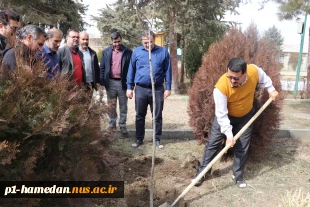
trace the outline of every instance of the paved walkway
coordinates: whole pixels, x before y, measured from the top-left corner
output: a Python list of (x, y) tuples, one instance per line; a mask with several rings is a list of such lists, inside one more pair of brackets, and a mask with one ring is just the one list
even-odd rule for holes
[[(177, 95), (173, 94), (165, 100), (163, 114), (164, 119), (162, 139), (193, 139), (194, 137), (193, 132), (191, 128), (188, 124), (189, 117), (187, 112), (188, 102), (188, 95)], [(308, 129), (280, 129), (277, 135), (279, 137), (284, 137), (301, 138), (310, 137), (310, 125)], [(127, 127), (129, 131), (129, 137), (135, 137), (135, 119), (134, 98), (128, 100), (128, 110)], [(145, 137), (152, 138), (152, 119), (151, 114), (149, 109), (146, 119), (146, 133)], [(297, 103), (310, 102), (310, 100), (301, 99), (297, 100), (293, 99), (287, 99), (283, 101), (286, 103)], [(122, 137), (121, 133), (118, 130), (115, 134), (116, 137)], [(171, 111), (173, 108), (173, 112)]]

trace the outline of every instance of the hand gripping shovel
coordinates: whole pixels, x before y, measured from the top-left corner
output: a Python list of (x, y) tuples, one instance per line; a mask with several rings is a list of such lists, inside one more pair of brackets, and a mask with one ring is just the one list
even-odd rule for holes
[[(173, 205), (169, 205), (167, 202), (159, 206), (160, 207), (171, 207), (175, 206), (180, 199), (185, 196), (185, 195), (211, 168), (215, 162), (216, 162), (227, 152), (230, 147), (229, 145), (226, 145), (220, 152), (206, 167), (191, 183), (179, 196), (172, 204)], [(266, 102), (260, 109), (248, 122), (234, 137), (235, 142), (244, 132), (255, 120), (267, 107), (272, 101), (272, 98), (269, 98)]]

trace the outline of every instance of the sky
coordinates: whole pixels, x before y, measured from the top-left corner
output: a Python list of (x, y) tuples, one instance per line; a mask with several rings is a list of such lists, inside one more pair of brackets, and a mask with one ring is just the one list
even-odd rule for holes
[[(301, 41), (301, 35), (297, 33), (297, 29), (298, 25), (296, 20), (287, 20), (279, 21), (276, 14), (278, 11), (278, 5), (273, 2), (268, 2), (262, 10), (259, 10), (260, 6), (257, 1), (251, 3), (243, 4), (236, 10), (241, 14), (233, 16), (228, 14), (227, 13), (224, 20), (229, 21), (235, 21), (240, 23), (243, 30), (247, 28), (250, 23), (253, 22), (256, 24), (262, 36), (266, 30), (274, 25), (280, 30), (281, 34), (284, 38), (284, 43), (294, 45), (300, 45)], [(101, 1), (97, 0), (84, 0), (84, 3), (89, 5), (88, 16), (84, 19), (89, 23), (95, 25), (95, 22), (91, 22), (89, 15), (98, 15), (99, 13), (98, 9), (105, 8), (106, 4), (110, 4), (115, 2), (117, 0), (105, 0)], [(92, 26), (85, 29), (91, 34), (100, 34), (96, 26)], [(310, 17), (308, 17), (309, 21), (307, 21), (304, 49), (305, 50), (308, 44), (308, 32)], [(304, 21), (304, 16), (301, 16), (301, 20)]]

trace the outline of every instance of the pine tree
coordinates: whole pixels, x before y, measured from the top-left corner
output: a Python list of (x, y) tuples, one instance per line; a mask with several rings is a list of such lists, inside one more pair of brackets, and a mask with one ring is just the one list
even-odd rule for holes
[(22, 21), (26, 24), (30, 23), (39, 25), (39, 26), (48, 28), (52, 27), (56, 27), (64, 33), (66, 33), (68, 29), (73, 28), (82, 31), (87, 23), (83, 19), (83, 15), (85, 15), (87, 10), (88, 6), (84, 5), (81, 0), (39, 0), (35, 1), (27, 0), (1, 0), (1, 7), (4, 8), (11, 9), (18, 13), (22, 16)]
[(283, 36), (281, 34), (280, 30), (276, 28), (276, 27), (274, 24), (273, 26), (267, 29), (264, 34), (264, 37), (269, 39), (270, 40), (275, 42), (279, 49), (280, 50), (283, 44), (284, 40)]

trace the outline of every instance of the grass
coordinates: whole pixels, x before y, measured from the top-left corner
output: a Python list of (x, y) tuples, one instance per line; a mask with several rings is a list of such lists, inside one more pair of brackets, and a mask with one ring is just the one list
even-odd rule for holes
[[(216, 189), (209, 184), (205, 184), (205, 186), (209, 187), (209, 191), (205, 192), (200, 199), (192, 199), (187, 206), (238, 206), (255, 206), (274, 207), (281, 206), (286, 207), (295, 205), (284, 205), (283, 201), (283, 197), (290, 202), (298, 200), (302, 203), (309, 203), (309, 181), (310, 175), (309, 170), (310, 166), (309, 159), (310, 161), (309, 147), (310, 140), (284, 139), (276, 139), (269, 145), (267, 154), (252, 156), (248, 161), (245, 173), (245, 178), (249, 186), (248, 188), (241, 190), (234, 186), (230, 180), (231, 170), (229, 172), (217, 178), (210, 180), (215, 183)], [(291, 192), (303, 187), (303, 192), (289, 194), (286, 192)], [(229, 162), (230, 169), (232, 164), (232, 159)], [(203, 204), (204, 200), (208, 202), (204, 205)], [(308, 149), (305, 149), (304, 145), (308, 146)], [(307, 207), (306, 205), (299, 205)]]
[(310, 205), (310, 194), (305, 192), (305, 190), (301, 188), (298, 189), (294, 191), (287, 191), (286, 195), (282, 198), (283, 203), (283, 207), (309, 207)]

